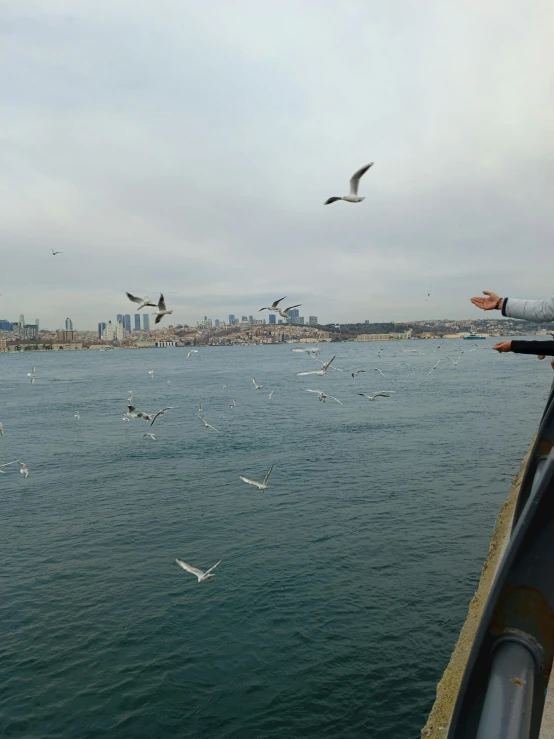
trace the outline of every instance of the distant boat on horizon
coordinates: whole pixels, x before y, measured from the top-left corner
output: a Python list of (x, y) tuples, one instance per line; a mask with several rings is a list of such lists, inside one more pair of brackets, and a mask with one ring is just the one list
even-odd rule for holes
[(483, 340), (487, 338), (487, 335), (481, 334), (472, 329), (470, 333), (464, 336), (463, 337), (464, 340)]

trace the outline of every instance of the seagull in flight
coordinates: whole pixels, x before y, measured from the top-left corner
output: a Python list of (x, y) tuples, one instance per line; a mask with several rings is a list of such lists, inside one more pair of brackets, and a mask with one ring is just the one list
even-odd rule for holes
[(0, 421), (0, 436), (4, 436), (3, 425)]
[(372, 395), (371, 396), (365, 393), (358, 393), (358, 395), (365, 397), (369, 400), (371, 401), (375, 401), (377, 397), (390, 397), (390, 392), (393, 392), (391, 391), (387, 392), (379, 392)]
[(3, 468), (6, 466), (12, 465), (13, 464), (18, 463), (18, 460), (14, 460), (14, 461), (0, 465), (0, 473), (5, 474), (5, 473), (2, 468)]
[(263, 483), (257, 482), (243, 476), (239, 476), (239, 479), (248, 484), (254, 485), (261, 491), (265, 491), (268, 486), (268, 481), (272, 471), (274, 465), (272, 464), (267, 473), (264, 479)]
[(150, 424), (151, 427), (159, 416), (165, 415), (166, 411), (170, 409), (174, 409), (176, 407), (167, 407), (159, 411), (154, 415), (152, 420)]
[(151, 421), (151, 417), (149, 414), (142, 412), (134, 412), (136, 411), (136, 407), (131, 405), (128, 405), (128, 414), (130, 418), (141, 418), (147, 421)]
[(142, 438), (149, 437), (153, 440), (156, 441), (156, 435), (153, 433), (144, 433)]
[(133, 391), (131, 390), (128, 391), (129, 395), (127, 400), (127, 404), (131, 404), (132, 403)]
[(352, 378), (356, 377), (356, 376), (362, 372), (367, 372), (368, 370), (361, 369), (352, 373)]
[(164, 315), (172, 314), (174, 310), (167, 310), (163, 294), (161, 294), (158, 303), (158, 311), (152, 314), (156, 316), (155, 323), (157, 324), (161, 321)]
[(198, 353), (198, 350), (194, 349), (191, 349), (187, 354), (187, 358), (190, 358), (193, 353)]
[(198, 412), (200, 414), (202, 414), (203, 411), (203, 407), (201, 402), (200, 401)]
[(457, 361), (455, 361), (450, 357), (445, 355), (445, 358), (450, 360), (456, 367), (459, 361), (459, 357)]
[[(298, 377), (299, 376), (305, 376), (315, 374), (321, 376), (325, 374), (329, 368), (334, 359), (336, 355), (335, 355), (326, 363), (322, 363), (322, 366), (321, 370), (296, 373)], [(316, 360), (319, 361), (321, 360)]]
[(258, 390), (263, 388), (263, 386), (258, 383), (254, 377), (252, 377), (253, 384), (255, 389)]
[(340, 401), (335, 397), (327, 394), (322, 391), (318, 390), (314, 390), (308, 389), (305, 391), (312, 393), (314, 393), (318, 395), (318, 400), (321, 402), (325, 402), (327, 397), (328, 397), (334, 400), (338, 403), (342, 405), (343, 405), (341, 401)]
[(78, 420), (80, 419), (80, 415), (78, 411), (75, 411), (74, 416), (74, 418)]
[(204, 416), (199, 415), (199, 417), (202, 421), (204, 424), (206, 428), (210, 428), (214, 430), (215, 432), (219, 434), (220, 432), (214, 427), (208, 423), (206, 421), (203, 417)]
[(297, 304), (288, 307), (283, 310), (279, 308), (278, 307), (277, 311), (282, 318), (289, 319), (290, 317), (288, 313), (288, 312), (294, 308), (300, 307), (303, 304)]
[(27, 372), (27, 376), (31, 378), (31, 383), (35, 383), (34, 382), (36, 375), (36, 366), (33, 366), (32, 371), (28, 373)]
[(278, 306), (279, 303), (287, 297), (283, 295), (283, 297), (274, 301), (271, 306), (260, 308), (258, 312), (260, 312), (264, 310), (275, 311), (279, 311), (280, 309)]
[(20, 466), (20, 473), (25, 477), (23, 478), (27, 478), (29, 474), (29, 472), (25, 463), (18, 460), (17, 460)]
[(343, 200), (352, 203), (358, 203), (364, 200), (366, 198), (358, 196), (358, 188), (361, 177), (367, 172), (369, 168), (373, 166), (373, 162), (362, 167), (354, 173), (350, 180), (350, 193), (346, 196), (336, 196), (328, 198), (325, 202), (324, 205), (330, 204), (339, 200)]
[(235, 400), (233, 400), (229, 407), (235, 408), (236, 406), (237, 405)]
[(212, 572), (218, 565), (222, 560), (218, 561), (217, 563), (205, 572), (202, 571), (194, 567), (180, 558), (176, 558), (175, 561), (179, 567), (180, 567), (184, 570), (189, 572), (197, 577), (199, 583), (204, 581), (215, 576), (216, 575), (211, 574)]
[(274, 391), (274, 390), (273, 388), (271, 392), (268, 396), (269, 399), (271, 399), (273, 395)]
[(129, 300), (140, 305), (137, 310), (143, 309), (141, 308), (148, 306), (156, 307), (156, 305), (148, 301), (151, 300), (147, 297), (143, 298), (141, 297), (135, 296), (128, 292), (125, 293)]
[(430, 374), (434, 371), (439, 364), (440, 364), (441, 360), (439, 359), (436, 363), (427, 374), (429, 375)]
[(154, 370), (152, 369), (153, 370), (149, 370), (148, 373), (151, 377), (152, 380), (154, 377)]
[(54, 254), (54, 256), (61, 253), (65, 253), (61, 251), (56, 251), (53, 249), (51, 249), (52, 253), (53, 256)]
[(376, 367), (371, 369), (373, 369), (373, 371), (378, 371), (384, 378), (385, 376), (385, 374), (378, 368)]

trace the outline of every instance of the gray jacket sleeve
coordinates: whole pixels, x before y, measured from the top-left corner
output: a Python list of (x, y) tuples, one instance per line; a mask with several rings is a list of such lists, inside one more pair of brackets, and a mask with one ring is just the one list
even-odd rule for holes
[(508, 317), (527, 320), (533, 322), (549, 322), (554, 321), (554, 296), (544, 300), (539, 301), (531, 300), (524, 300), (509, 298), (504, 299), (502, 307), (502, 314)]

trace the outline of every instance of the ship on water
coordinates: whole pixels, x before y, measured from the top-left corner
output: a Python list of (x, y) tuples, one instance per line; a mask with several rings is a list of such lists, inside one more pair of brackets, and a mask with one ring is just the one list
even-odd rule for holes
[(470, 333), (464, 336), (463, 337), (464, 340), (483, 340), (487, 338), (487, 335), (478, 333), (473, 327), (471, 327), (470, 332)]

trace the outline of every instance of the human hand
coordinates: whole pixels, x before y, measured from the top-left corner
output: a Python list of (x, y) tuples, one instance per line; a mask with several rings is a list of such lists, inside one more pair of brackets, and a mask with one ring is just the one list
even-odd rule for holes
[(550, 363), (553, 369), (554, 369), (554, 358), (553, 358)]
[(500, 342), (493, 346), (493, 349), (499, 352), (510, 352), (512, 349), (512, 342), (513, 341), (510, 340), (506, 341)]
[(483, 294), (487, 296), (486, 298), (480, 297), (473, 297), (469, 300), (477, 307), (483, 310), (491, 310), (495, 309), (500, 298), (501, 297), (494, 293), (495, 292), (483, 291)]

